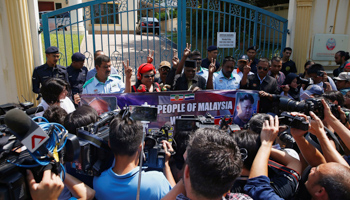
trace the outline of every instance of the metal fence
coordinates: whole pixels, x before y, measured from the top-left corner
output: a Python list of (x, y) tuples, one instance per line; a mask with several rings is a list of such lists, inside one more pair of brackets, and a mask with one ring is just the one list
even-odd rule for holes
[[(157, 68), (160, 62), (166, 60), (170, 62), (174, 54), (174, 50), (178, 50), (178, 54), (180, 58), (187, 42), (192, 44), (192, 50), (200, 50), (204, 59), (207, 55), (207, 46), (216, 45), (217, 37), (217, 32), (236, 32), (236, 48), (219, 49), (219, 56), (217, 60), (221, 61), (225, 56), (230, 55), (236, 58), (245, 53), (248, 47), (253, 45), (258, 47), (258, 57), (270, 57), (280, 54), (281, 50), (285, 47), (287, 31), (287, 20), (260, 8), (235, 0), (189, 0), (185, 1), (175, 0), (95, 0), (67, 7), (47, 13), (41, 14), (45, 48), (56, 45), (61, 51), (60, 64), (67, 66), (71, 63), (70, 56), (76, 52), (82, 52), (86, 57), (85, 65), (90, 69), (94, 68), (93, 55), (96, 50), (101, 50), (107, 55), (111, 57), (112, 64), (122, 76), (123, 74), (122, 62), (129, 58), (131, 66), (135, 67), (135, 73), (138, 66), (147, 61), (148, 49), (155, 50), (154, 64)], [(153, 25), (157, 23), (144, 22), (144, 18), (159, 19), (159, 25)]]
[[(236, 32), (236, 48), (229, 48), (219, 49), (218, 61), (221, 61), (224, 57), (229, 55), (236, 58), (243, 54), (246, 54), (246, 50), (251, 46), (255, 46), (258, 50), (258, 57), (266, 57), (271, 58), (272, 56), (279, 55), (284, 48), (286, 43), (287, 29), (287, 20), (279, 16), (265, 10), (240, 1), (230, 0), (188, 0), (178, 6), (179, 12), (182, 18), (178, 19), (183, 22), (179, 28), (181, 40), (180, 44), (184, 45), (187, 42), (191, 43), (193, 48), (201, 52), (204, 59), (207, 55), (207, 48), (208, 46), (217, 44), (217, 32)], [(184, 46), (179, 45), (180, 50), (184, 48)]]

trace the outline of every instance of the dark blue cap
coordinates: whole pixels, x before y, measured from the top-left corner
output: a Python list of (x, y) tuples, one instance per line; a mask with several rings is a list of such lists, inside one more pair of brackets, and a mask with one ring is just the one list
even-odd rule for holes
[(207, 49), (208, 51), (212, 51), (217, 50), (217, 46), (211, 45), (213, 46), (209, 46)]
[(74, 53), (71, 58), (73, 62), (74, 61), (78, 61), (76, 62), (83, 61), (85, 60), (85, 56), (82, 54), (78, 52), (76, 53)]
[(257, 51), (256, 46), (250, 46), (247, 50), (247, 51), (252, 50)]
[(49, 47), (45, 50), (46, 55), (47, 54), (58, 53), (59, 51), (59, 49), (58, 48), (54, 46), (51, 46)]
[(249, 60), (249, 59), (247, 55), (243, 55), (237, 60), (239, 61), (243, 61), (248, 62)]

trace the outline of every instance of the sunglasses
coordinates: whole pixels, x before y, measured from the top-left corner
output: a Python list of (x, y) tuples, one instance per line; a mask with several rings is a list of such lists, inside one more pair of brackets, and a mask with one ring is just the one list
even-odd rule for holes
[(144, 78), (152, 78), (156, 75), (153, 74), (151, 75), (143, 75)]
[(263, 68), (264, 71), (268, 71), (268, 68), (264, 68), (259, 66), (258, 69), (258, 70), (262, 70)]
[(169, 68), (165, 67), (159, 69), (164, 72), (164, 71), (169, 72), (171, 70)]

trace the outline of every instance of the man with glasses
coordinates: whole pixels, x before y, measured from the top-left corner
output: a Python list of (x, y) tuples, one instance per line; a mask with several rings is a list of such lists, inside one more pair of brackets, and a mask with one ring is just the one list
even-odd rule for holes
[(105, 55), (101, 55), (96, 58), (95, 62), (95, 66), (97, 71), (96, 75), (85, 83), (83, 87), (83, 94), (101, 94), (130, 92), (131, 88), (131, 80), (132, 70), (129, 66), (129, 62), (128, 64), (124, 66), (126, 77), (126, 84), (123, 83), (120, 76), (110, 76), (111, 72), (111, 61), (109, 57)]
[(340, 91), (344, 96), (346, 95), (349, 90), (350, 92), (350, 72), (341, 72), (338, 77), (336, 77), (334, 78), (338, 91)]
[(167, 61), (162, 61), (160, 64), (158, 69), (160, 76), (158, 80), (159, 85), (160, 84), (162, 83), (164, 84), (166, 83), (166, 79), (169, 72), (171, 68), (171, 64)]
[(243, 70), (243, 75), (242, 79), (240, 83), (240, 88), (243, 89), (255, 90), (259, 90), (260, 101), (259, 112), (265, 113), (269, 112), (273, 112), (274, 110), (273, 111), (274, 106), (270, 106), (274, 104), (274, 102), (272, 102), (276, 96), (273, 94), (277, 94), (279, 93), (277, 81), (272, 77), (268, 75), (268, 72), (270, 68), (269, 60), (265, 58), (261, 58), (258, 63), (257, 66), (257, 74), (251, 75), (247, 75), (250, 71), (250, 66), (245, 66)]
[(232, 73), (234, 69), (235, 64), (235, 60), (232, 56), (228, 56), (224, 58), (221, 71), (215, 72), (215, 62), (213, 61), (209, 67), (209, 75), (207, 83), (207, 89), (223, 90), (226, 89), (239, 89), (239, 85), (241, 78), (239, 75)]
[(61, 79), (69, 83), (67, 71), (65, 67), (57, 64), (58, 61), (60, 56), (58, 48), (54, 46), (50, 46), (45, 50), (46, 56), (46, 63), (43, 65), (36, 67), (33, 72), (32, 79), (32, 88), (33, 92), (39, 94), (40, 92), (40, 88), (48, 79), (53, 77)]

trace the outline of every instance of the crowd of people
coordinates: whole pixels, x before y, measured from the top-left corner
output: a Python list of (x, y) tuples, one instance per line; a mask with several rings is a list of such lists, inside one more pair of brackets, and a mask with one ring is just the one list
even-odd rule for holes
[[(42, 97), (40, 105), (44, 107), (44, 113), (37, 113), (52, 121), (64, 125), (69, 132), (75, 134), (77, 129), (98, 121), (98, 113), (88, 105), (79, 106), (81, 94), (99, 94), (143, 92), (158, 92), (184, 90), (195, 92), (201, 90), (234, 90), (241, 89), (258, 91), (260, 101), (258, 113), (253, 115), (252, 109), (255, 99), (249, 94), (243, 95), (236, 105), (237, 114), (232, 121), (240, 126), (241, 130), (229, 133), (213, 128), (202, 128), (195, 131), (174, 132), (175, 149), (168, 141), (161, 142), (165, 153), (165, 162), (163, 171), (141, 170), (140, 199), (240, 199), (350, 199), (350, 122), (350, 73), (349, 52), (339, 51), (335, 56), (335, 62), (341, 66), (333, 71), (333, 78), (328, 75), (322, 65), (311, 61), (305, 62), (304, 71), (297, 74), (296, 64), (290, 59), (293, 50), (288, 47), (283, 50), (283, 57), (263, 58), (256, 58), (257, 50), (254, 46), (248, 48), (246, 54), (236, 58), (228, 56), (223, 59), (222, 64), (218, 62), (218, 50), (216, 46), (208, 46), (207, 58), (203, 58), (199, 51), (191, 51), (191, 44), (187, 44), (181, 60), (174, 54), (172, 62), (162, 61), (157, 70), (153, 63), (154, 52), (149, 50), (147, 61), (138, 67), (135, 84), (131, 80), (133, 71), (128, 59), (123, 63), (125, 78), (124, 83), (111, 63), (111, 59), (101, 51), (96, 51), (94, 55), (95, 68), (89, 71), (84, 66), (85, 55), (78, 53), (73, 54), (71, 65), (67, 68), (57, 64), (59, 57), (59, 48), (51, 47), (45, 50), (47, 62), (33, 70), (33, 92)], [(139, 174), (140, 170), (139, 161), (142, 145), (143, 125), (127, 116), (117, 117), (110, 123), (109, 138), (109, 146), (114, 156), (113, 165), (99, 176), (93, 177), (81, 177), (68, 170), (69, 179), (63, 183), (55, 173), (45, 172), (41, 183), (36, 183), (31, 173), (27, 176), (33, 199), (68, 199), (72, 197), (80, 199), (136, 199)], [(281, 123), (278, 116), (282, 111), (279, 105), (280, 98), (286, 98), (296, 102), (316, 99), (320, 104), (315, 110), (308, 112), (290, 112), (291, 116), (304, 120), (308, 125), (308, 130), (302, 130)]]

